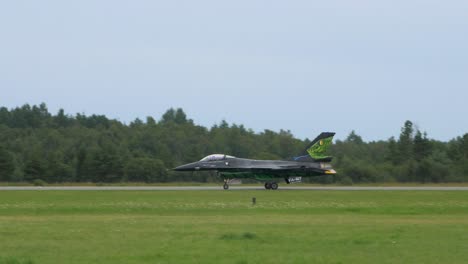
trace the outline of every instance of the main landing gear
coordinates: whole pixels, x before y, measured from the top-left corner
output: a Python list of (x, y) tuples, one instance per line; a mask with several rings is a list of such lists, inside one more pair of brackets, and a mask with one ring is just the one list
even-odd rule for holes
[(278, 184), (275, 182), (266, 182), (264, 186), (265, 186), (265, 189), (269, 190), (267, 189), (277, 190), (278, 188)]

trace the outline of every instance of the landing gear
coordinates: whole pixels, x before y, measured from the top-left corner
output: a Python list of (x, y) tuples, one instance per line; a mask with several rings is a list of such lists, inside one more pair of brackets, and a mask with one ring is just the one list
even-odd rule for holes
[(230, 179), (224, 179), (224, 183), (223, 188), (224, 190), (228, 190), (229, 189), (229, 185)]
[(278, 189), (278, 184), (275, 182), (266, 182), (264, 186), (265, 186), (265, 189), (269, 189), (276, 190)]
[(278, 184), (276, 182), (272, 182), (271, 185), (271, 189), (273, 190), (277, 190), (278, 188)]

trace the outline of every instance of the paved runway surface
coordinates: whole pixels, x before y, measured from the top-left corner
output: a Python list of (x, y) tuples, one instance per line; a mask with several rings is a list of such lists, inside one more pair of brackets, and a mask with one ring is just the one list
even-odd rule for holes
[[(79, 187), (75, 186), (71, 187), (67, 187), (63, 186), (57, 187), (48, 186), (44, 187), (20, 186), (1, 186), (0, 191), (17, 190), (30, 190), (43, 191), (47, 190), (74, 191), (126, 191), (172, 191), (215, 190), (223, 190), (222, 186), (114, 186), (104, 187), (93, 186)], [(364, 187), (342, 186), (319, 187), (309, 186), (280, 186), (278, 190), (326, 190), (349, 191), (468, 191), (468, 187), (399, 187)], [(230, 190), (266, 190), (261, 186), (249, 186), (236, 185), (230, 186)]]

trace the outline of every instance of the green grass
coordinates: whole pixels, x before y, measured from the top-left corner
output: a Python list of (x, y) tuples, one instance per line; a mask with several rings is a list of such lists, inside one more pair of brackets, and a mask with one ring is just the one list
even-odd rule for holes
[[(466, 263), (468, 259), (468, 192), (416, 191), (261, 191), (16, 191), (0, 191), (0, 263), (23, 264), (54, 263), (285, 263)], [(257, 197), (257, 204), (252, 206), (251, 197)]]
[[(53, 183), (45, 183), (44, 186), (60, 186), (58, 187), (67, 186), (116, 186), (114, 187), (123, 186), (196, 186), (222, 186), (222, 181), (217, 182), (204, 183), (198, 182), (174, 182), (156, 183), (134, 182), (99, 183), (91, 182), (75, 182)], [(355, 183), (351, 186), (371, 186), (394, 187), (427, 187), (431, 186), (438, 187), (468, 187), (468, 182), (459, 182), (437, 183), (429, 183), (407, 182), (403, 183), (399, 182), (384, 182), (380, 183)], [(34, 183), (28, 182), (0, 182), (0, 186), (35, 186)], [(340, 183), (328, 184), (302, 183), (293, 186), (303, 187), (306, 186), (321, 186), (325, 187), (334, 186), (344, 186)], [(262, 183), (245, 183), (237, 186), (262, 186)]]

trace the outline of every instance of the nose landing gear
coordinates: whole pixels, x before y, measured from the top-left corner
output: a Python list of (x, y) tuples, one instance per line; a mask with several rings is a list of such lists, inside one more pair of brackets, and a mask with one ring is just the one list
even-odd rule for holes
[(228, 190), (229, 189), (229, 185), (230, 179), (225, 179), (224, 182), (223, 188), (224, 190)]

